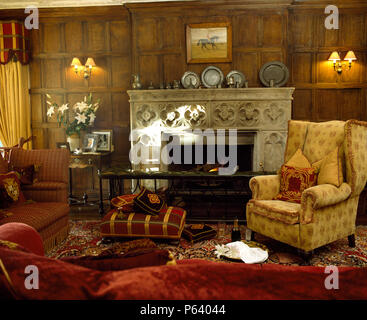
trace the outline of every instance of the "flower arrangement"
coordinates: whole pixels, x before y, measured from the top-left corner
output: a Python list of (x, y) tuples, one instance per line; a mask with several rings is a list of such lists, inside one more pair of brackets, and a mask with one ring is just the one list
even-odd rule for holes
[(60, 106), (55, 102), (53, 102), (51, 96), (48, 94), (46, 94), (48, 100), (47, 101), (48, 106), (47, 115), (50, 118), (55, 115), (59, 126), (64, 126), (66, 130), (66, 135), (70, 136), (77, 133), (80, 137), (80, 132), (87, 129), (89, 125), (93, 125), (96, 117), (96, 112), (99, 107), (100, 98), (97, 102), (93, 103), (93, 98), (91, 93), (87, 96), (85, 96), (83, 101), (77, 103), (73, 106), (74, 116), (73, 120), (71, 122), (69, 116), (66, 112), (69, 108), (67, 103)]

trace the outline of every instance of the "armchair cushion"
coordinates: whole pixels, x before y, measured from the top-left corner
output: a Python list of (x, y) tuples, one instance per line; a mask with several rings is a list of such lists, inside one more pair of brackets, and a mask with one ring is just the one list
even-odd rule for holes
[(304, 155), (301, 149), (298, 149), (294, 155), (287, 161), (286, 165), (289, 166), (303, 168), (310, 168), (311, 166), (310, 162), (308, 160)]
[(318, 177), (317, 184), (320, 185), (326, 184), (330, 184), (334, 185), (338, 187), (343, 183), (343, 173), (342, 156), (343, 152), (341, 146), (336, 148), (325, 157), (319, 161), (311, 165), (318, 170)]
[(351, 194), (351, 187), (347, 183), (343, 183), (339, 188), (335, 186), (330, 184), (326, 184), (314, 186), (307, 189), (303, 192), (302, 197), (302, 205), (307, 203), (306, 202), (310, 199), (313, 209), (316, 209), (336, 204), (341, 202), (347, 199)]
[(280, 193), (274, 198), (277, 200), (287, 201), (297, 203), (301, 203), (302, 192), (307, 189), (317, 184), (317, 178), (316, 169), (312, 168), (298, 168), (284, 165), (281, 167), (280, 180)]
[(272, 220), (276, 220), (288, 224), (294, 224), (299, 223), (299, 220), (301, 205), (297, 203), (288, 202), (284, 201), (276, 200), (255, 200), (253, 199), (248, 202), (251, 207), (251, 212), (255, 213), (262, 216), (266, 217)]

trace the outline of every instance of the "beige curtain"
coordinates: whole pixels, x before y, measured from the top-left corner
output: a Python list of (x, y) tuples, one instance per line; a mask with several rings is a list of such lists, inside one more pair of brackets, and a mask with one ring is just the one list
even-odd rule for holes
[[(21, 137), (27, 138), (31, 136), (31, 116), (29, 96), (28, 86), (29, 80), (29, 65), (23, 65), (19, 62), (14, 62), (12, 61), (4, 65), (0, 63), (0, 139), (3, 145), (9, 147), (16, 145)], [(26, 143), (23, 148), (31, 148), (30, 143)]]

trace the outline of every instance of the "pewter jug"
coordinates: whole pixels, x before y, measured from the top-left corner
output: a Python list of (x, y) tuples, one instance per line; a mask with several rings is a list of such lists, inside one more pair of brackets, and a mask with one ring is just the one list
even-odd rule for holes
[(140, 81), (140, 76), (137, 74), (133, 74), (132, 77), (133, 79), (132, 84), (132, 88), (135, 89), (142, 89), (142, 85)]

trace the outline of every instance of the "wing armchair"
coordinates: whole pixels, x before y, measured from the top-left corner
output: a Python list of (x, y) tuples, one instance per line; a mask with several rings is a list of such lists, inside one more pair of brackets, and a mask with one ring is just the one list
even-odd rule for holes
[(288, 124), (288, 134), (284, 160), (285, 164), (299, 148), (312, 164), (323, 158), (338, 146), (342, 146), (345, 166), (343, 174), (344, 182), (338, 187), (331, 184), (322, 184), (311, 187), (303, 191), (300, 204), (272, 199), (279, 193), (280, 183), (280, 175), (258, 176), (250, 179), (250, 186), (252, 193), (252, 198), (247, 204), (246, 210), (247, 226), (250, 230), (264, 235), (302, 250), (306, 254), (317, 248), (342, 238), (348, 237), (350, 246), (354, 246), (355, 225), (359, 196), (365, 186), (367, 177), (367, 122), (353, 120), (345, 121), (333, 121), (318, 123), (290, 120)]

